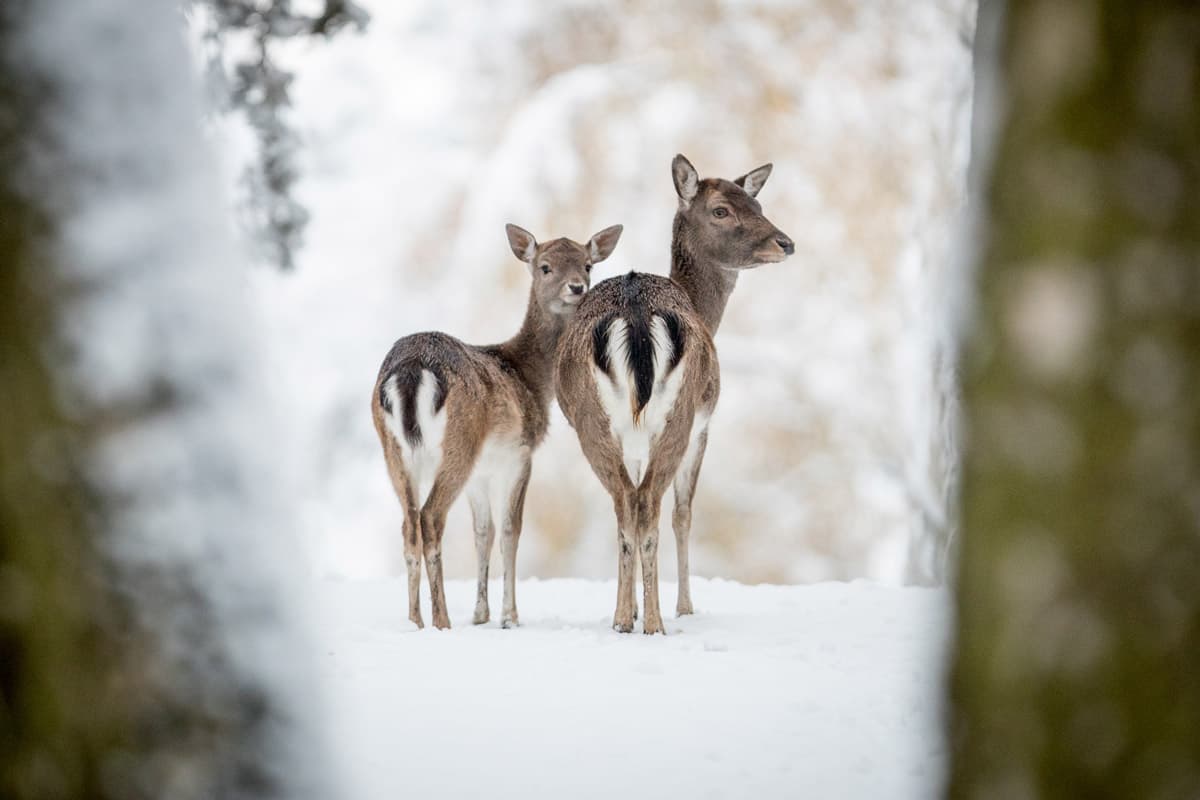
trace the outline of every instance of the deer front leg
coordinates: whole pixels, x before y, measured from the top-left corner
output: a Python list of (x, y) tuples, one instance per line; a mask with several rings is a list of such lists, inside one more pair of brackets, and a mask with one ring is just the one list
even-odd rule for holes
[(502, 530), (501, 549), (504, 566), (504, 592), (501, 625), (504, 629), (519, 625), (519, 620), (515, 597), (516, 571), (516, 554), (523, 523), (523, 508), (531, 469), (530, 452), (529, 447), (522, 447), (517, 465)]
[(677, 545), (678, 575), (677, 616), (692, 614), (693, 608), (690, 592), (689, 544), (692, 502), (706, 447), (708, 429), (704, 426), (692, 439), (674, 480), (674, 509), (672, 521)]
[(486, 483), (468, 486), (468, 499), (472, 513), (477, 562), (477, 601), (473, 616), (473, 624), (477, 625), (489, 622), (490, 612), (488, 597), (489, 563), (495, 535)]

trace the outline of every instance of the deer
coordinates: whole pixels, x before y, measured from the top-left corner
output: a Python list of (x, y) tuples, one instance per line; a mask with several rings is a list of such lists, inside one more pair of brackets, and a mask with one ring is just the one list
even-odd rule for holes
[(741, 271), (784, 260), (795, 251), (793, 241), (764, 216), (757, 196), (773, 169), (768, 162), (734, 180), (700, 178), (694, 166), (680, 153), (672, 161), (672, 176), (679, 204), (673, 222), (670, 277), (634, 272), (599, 282), (580, 303), (559, 343), (555, 367), (555, 389), (560, 408), (575, 431), (586, 459), (613, 501), (618, 531), (618, 598), (612, 626), (620, 633), (631, 633), (636, 615), (634, 557), (641, 561), (645, 634), (665, 633), (659, 605), (657, 555), (659, 514), (667, 486), (674, 486), (673, 528), (677, 543), (679, 579), (676, 612), (679, 617), (693, 613), (689, 578), (688, 549), (694, 494), (707, 443), (708, 426), (720, 393), (720, 368), (713, 340)]
[(589, 287), (592, 266), (611, 256), (623, 229), (621, 224), (605, 228), (583, 245), (564, 237), (540, 243), (526, 230), (510, 223), (505, 230), (513, 254), (527, 265), (532, 280), (527, 307), (520, 330), (504, 343), (474, 347), (442, 332), (417, 333), (397, 340), (383, 361), (371, 397), (371, 411), (391, 482), (403, 510), (403, 548), (408, 580), (409, 618), (419, 629), (424, 627), (420, 605), (421, 564), (423, 559), (430, 585), (433, 626), (440, 629), (450, 628), (445, 599), (441, 545), (448, 510), (465, 488), (472, 515), (478, 566), (477, 600), (472, 622), (477, 625), (489, 622), (488, 570), (495, 533), (493, 507), (499, 511), (504, 584), (501, 628), (519, 625), (515, 594), (516, 557), (532, 455), (547, 433), (552, 395), (553, 359), (558, 340)]

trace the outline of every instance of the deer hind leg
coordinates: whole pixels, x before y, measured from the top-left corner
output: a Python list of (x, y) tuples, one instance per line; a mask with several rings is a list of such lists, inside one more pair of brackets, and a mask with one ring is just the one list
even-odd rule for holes
[(424, 627), (420, 606), (420, 593), (422, 550), (420, 519), (413, 479), (404, 466), (400, 449), (390, 435), (381, 434), (385, 451), (385, 458), (393, 488), (402, 506), (404, 516), (403, 531), (403, 548), (408, 580), (409, 618), (419, 629)]
[(647, 634), (666, 633), (662, 621), (659, 600), (657, 555), (658, 549), (658, 530), (660, 509), (666, 486), (666, 481), (648, 480), (638, 489), (636, 499), (637, 549), (641, 564), (644, 615), (643, 632)]
[(689, 540), (694, 494), (707, 443), (707, 423), (697, 419), (698, 432), (693, 435), (674, 481), (674, 509), (672, 522), (677, 546), (678, 574), (677, 617), (694, 613), (690, 593)]
[(640, 560), (637, 555), (637, 550), (635, 547), (634, 552), (634, 559), (631, 566), (631, 573), (635, 578), (635, 580), (631, 580), (629, 584), (630, 600), (632, 611), (632, 618), (636, 621), (639, 617), (639, 611), (636, 594), (636, 579), (640, 565)]
[(636, 552), (635, 490), (624, 465), (620, 442), (606, 430), (602, 432), (594, 429), (587, 433), (580, 432), (579, 441), (585, 456), (593, 471), (612, 499), (617, 522), (618, 570), (617, 599), (612, 628), (622, 633), (632, 632), (635, 611), (634, 594), (634, 567)]
[(501, 627), (506, 628), (517, 626), (519, 622), (515, 596), (517, 550), (523, 522), (523, 510), (531, 467), (531, 449), (523, 446), (515, 456), (508, 482), (510, 487), (507, 493), (502, 495), (508, 498), (502, 527), (501, 552), (503, 561), (504, 577), (503, 607), (501, 619)]
[(689, 447), (693, 418), (677, 410), (668, 418), (651, 451), (648, 465), (636, 494), (637, 547), (641, 565), (644, 610), (643, 629), (645, 634), (665, 633), (660, 610), (658, 580), (658, 549), (659, 519), (663, 497), (674, 476), (679, 472), (681, 464)]
[(612, 627), (622, 633), (632, 632), (636, 612), (635, 591), (635, 560), (637, 544), (636, 490), (629, 489), (618, 492), (614, 497), (614, 504), (618, 525), (618, 599)]
[(489, 565), (495, 534), (488, 493), (488, 485), (486, 481), (472, 481), (467, 488), (468, 499), (472, 513), (477, 561), (477, 599), (472, 623), (478, 625), (489, 621), (490, 615), (488, 591)]
[(404, 554), (408, 583), (409, 618), (419, 629), (424, 627), (420, 604), (421, 564), (422, 559), (421, 550), (420, 513), (413, 502), (412, 507), (406, 507), (404, 527)]
[(429, 494), (420, 513), (420, 525), (426, 570), (430, 583), (433, 624), (440, 629), (450, 628), (445, 599), (441, 543), (446, 519), (449, 509), (464, 487), (474, 465), (476, 452), (472, 451), (459, 458), (444, 458)]

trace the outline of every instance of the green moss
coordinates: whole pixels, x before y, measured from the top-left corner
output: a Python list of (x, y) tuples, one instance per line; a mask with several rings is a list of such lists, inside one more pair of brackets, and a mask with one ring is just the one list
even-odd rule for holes
[[(1123, 3), (1110, 0), (1017, 0), (1008, 4), (1006, 29), (996, 58), (1007, 83), (1007, 113), (999, 128), (993, 169), (985, 192), (990, 238), (981, 256), (979, 317), (964, 352), (964, 403), (969, 445), (965, 453), (957, 643), (951, 683), (953, 761), (950, 797), (1185, 798), (1200, 796), (1200, 427), (1200, 241), (1200, 7), (1192, 3)], [(1009, 324), (1021, 294), (1008, 291), (1015, 277), (1058, 269), (1063, 263), (1084, 271), (1098, 290), (1087, 364), (1071, 374), (1032, 369)], [(990, 409), (1022, 406), (1032, 400), (1069, 428), (1077, 448), (1064, 469), (1041, 469), (1005, 455)], [(1070, 56), (1094, 60), (1074, 67), (1070, 82), (1037, 73), (1031, 38), (1076, 42), (1079, 31), (1038, 28), (1055, 7), (1093, 21), (1094, 41)], [(1183, 284), (1150, 309), (1130, 314), (1130, 258), (1141, 250), (1151, 270), (1184, 252)], [(1148, 110), (1171, 65), (1191, 70), (1185, 107), (1158, 114)], [(1159, 360), (1140, 378), (1123, 367), (1138, 360), (1140, 342)], [(1009, 433), (1018, 439), (1038, 435), (1032, 415), (1015, 415)], [(1088, 188), (1086, 208), (1065, 200), (1081, 183)], [(1058, 168), (1055, 153), (1079, 168)]]

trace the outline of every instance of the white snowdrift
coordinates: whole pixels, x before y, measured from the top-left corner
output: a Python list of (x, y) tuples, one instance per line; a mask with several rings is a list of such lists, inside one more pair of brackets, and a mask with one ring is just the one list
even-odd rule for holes
[[(406, 620), (405, 581), (319, 582), (326, 617), (319, 652), (332, 711), (329, 732), (351, 782), (345, 796), (366, 800), (402, 797), (576, 798), (700, 797), (925, 798), (937, 795), (946, 760), (938, 723), (948, 603), (944, 590), (888, 587), (863, 582), (787, 587), (694, 580), (695, 617), (667, 620), (668, 637), (615, 634), (610, 628), (616, 583), (558, 579), (519, 583), (520, 629), (502, 631), (496, 623), (472, 628), (474, 583), (459, 580), (446, 584), (452, 631), (418, 630)], [(664, 583), (662, 594), (670, 608), (676, 587)]]

